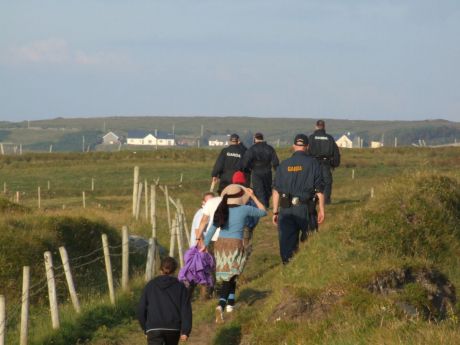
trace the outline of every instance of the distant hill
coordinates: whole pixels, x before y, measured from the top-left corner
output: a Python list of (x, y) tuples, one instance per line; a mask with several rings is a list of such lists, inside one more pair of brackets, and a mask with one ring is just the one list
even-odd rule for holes
[[(145, 116), (141, 117), (69, 118), (60, 118), (45, 120), (17, 122), (0, 122), (0, 141), (23, 145), (23, 150), (46, 151), (53, 145), (53, 151), (82, 151), (83, 137), (86, 145), (94, 146), (100, 137), (110, 130), (126, 135), (129, 130), (152, 130), (156, 129), (168, 132), (174, 131), (177, 137), (190, 138), (199, 138), (203, 127), (202, 143), (205, 144), (208, 137), (213, 134), (227, 134), (237, 132), (246, 143), (250, 143), (253, 133), (260, 131), (264, 133), (268, 141), (272, 143), (279, 142), (281, 146), (290, 145), (293, 136), (299, 132), (309, 133), (313, 131), (316, 119), (306, 118), (269, 118), (247, 117), (168, 117)], [(364, 139), (364, 145), (371, 141), (379, 141), (383, 140), (386, 146), (393, 146), (395, 137), (398, 137), (398, 146), (407, 146), (422, 140), (428, 145), (440, 145), (460, 141), (460, 123), (440, 119), (419, 121), (374, 121), (325, 119), (328, 132), (335, 136), (350, 132)]]

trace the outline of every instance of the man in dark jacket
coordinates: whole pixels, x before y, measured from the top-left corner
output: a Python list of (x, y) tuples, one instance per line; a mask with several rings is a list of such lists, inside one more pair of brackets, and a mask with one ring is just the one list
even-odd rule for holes
[(332, 183), (333, 183), (332, 170), (340, 165), (340, 152), (334, 138), (325, 132), (325, 122), (322, 120), (318, 120), (316, 124), (316, 130), (309, 138), (309, 153), (318, 160), (320, 164), (324, 182), (324, 189), (325, 203), (330, 205), (331, 201)]
[(279, 160), (273, 147), (267, 144), (265, 141), (262, 133), (256, 133), (254, 136), (254, 144), (244, 154), (241, 164), (241, 168), (246, 172), (250, 172), (251, 174), (252, 187), (257, 198), (263, 203), (265, 207), (269, 207), (269, 202), (272, 192), (272, 169), (276, 169), (279, 164)]
[(181, 283), (172, 275), (178, 267), (175, 258), (167, 257), (162, 260), (160, 269), (162, 274), (149, 282), (145, 287), (140, 300), (138, 308), (138, 319), (143, 330), (147, 337), (147, 345), (177, 345), (179, 340), (186, 341), (192, 329), (192, 313), (191, 304), (186, 287)]
[(239, 136), (236, 134), (232, 134), (230, 137), (230, 145), (222, 150), (217, 159), (215, 163), (214, 167), (212, 171), (212, 183), (215, 184), (219, 178), (220, 180), (218, 191), (219, 195), (225, 187), (231, 183), (232, 177), (235, 171), (241, 170), (241, 160), (243, 156), (246, 151), (246, 147), (240, 143)]

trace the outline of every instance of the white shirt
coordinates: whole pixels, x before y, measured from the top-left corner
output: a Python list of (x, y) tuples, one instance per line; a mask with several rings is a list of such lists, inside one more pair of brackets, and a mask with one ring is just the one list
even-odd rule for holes
[[(203, 207), (203, 215), (205, 215), (209, 217), (209, 221), (206, 230), (203, 234), (204, 234), (208, 231), (212, 224), (214, 215), (215, 212), (222, 199), (220, 196), (219, 197), (215, 197), (207, 201)], [(218, 228), (212, 238), (212, 241), (217, 241), (217, 240), (219, 236), (220, 228)]]
[(203, 208), (200, 208), (195, 214), (193, 218), (191, 229), (190, 240), (190, 247), (192, 247), (196, 245), (196, 235), (195, 230), (198, 229), (203, 215)]

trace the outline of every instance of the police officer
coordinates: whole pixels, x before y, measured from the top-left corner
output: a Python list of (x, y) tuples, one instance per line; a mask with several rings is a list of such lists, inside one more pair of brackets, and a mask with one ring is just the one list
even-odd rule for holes
[(265, 207), (269, 207), (269, 201), (272, 194), (272, 168), (276, 170), (279, 164), (279, 160), (274, 148), (266, 143), (262, 133), (256, 133), (254, 136), (254, 144), (244, 154), (241, 164), (242, 169), (246, 172), (251, 173), (252, 187), (257, 198), (263, 203)]
[(332, 136), (325, 132), (325, 122), (319, 119), (316, 123), (316, 131), (310, 136), (309, 141), (310, 142), (309, 149), (310, 154), (318, 160), (320, 164), (324, 182), (324, 186), (325, 204), (331, 204), (331, 195), (333, 179), (332, 176), (332, 170), (340, 165), (340, 153), (336, 143)]
[(294, 153), (291, 157), (283, 161), (276, 170), (273, 193), (273, 223), (278, 226), (279, 236), (280, 253), (283, 264), (287, 264), (298, 248), (299, 238), (299, 234), (303, 231), (307, 231), (309, 218), (307, 202), (315, 193), (318, 199), (319, 208), (318, 213), (318, 223), (322, 223), (325, 217), (324, 210), (324, 205), (323, 184), (320, 166), (317, 160), (307, 154), (308, 144), (308, 137), (303, 134), (299, 134), (295, 137), (293, 147)]
[(214, 167), (212, 171), (212, 184), (216, 183), (219, 178), (220, 180), (218, 191), (219, 195), (225, 187), (231, 183), (234, 172), (241, 169), (241, 160), (244, 154), (247, 150), (245, 146), (240, 143), (239, 136), (236, 134), (232, 134), (230, 137), (230, 145), (222, 150), (219, 155), (215, 163)]

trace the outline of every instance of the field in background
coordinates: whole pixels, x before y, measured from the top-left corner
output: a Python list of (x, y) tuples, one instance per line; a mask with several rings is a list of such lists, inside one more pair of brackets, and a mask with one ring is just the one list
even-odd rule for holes
[[(131, 232), (147, 238), (151, 235), (150, 225), (144, 219), (142, 206), (140, 221), (134, 221), (131, 214), (132, 200), (132, 175), (134, 166), (140, 166), (140, 182), (146, 179), (149, 183), (160, 177), (160, 184), (170, 185), (170, 194), (183, 202), (189, 223), (194, 212), (199, 207), (201, 193), (209, 189), (210, 171), (218, 151), (206, 150), (160, 150), (149, 152), (90, 153), (80, 154), (30, 154), (0, 157), (0, 195), (6, 182), (5, 198), (13, 200), (18, 190), (21, 204), (27, 208), (27, 212), (8, 213), (0, 222), (0, 246), (7, 246), (5, 234), (10, 234), (7, 241), (14, 240), (14, 233), (18, 241), (29, 236), (29, 227), (40, 237), (40, 217), (82, 217), (113, 230), (115, 241), (122, 225), (128, 225)], [(215, 329), (212, 324), (212, 309), (215, 302), (195, 303), (195, 330), (190, 343), (209, 343), (214, 337), (214, 342), (220, 344), (238, 343), (250, 334), (255, 334), (255, 339), (265, 339), (262, 333), (264, 315), (258, 314), (262, 303), (267, 302), (272, 314), (281, 295), (277, 291), (274, 298), (266, 299), (275, 292), (272, 288), (295, 290), (301, 295), (310, 294), (312, 287), (319, 289), (328, 284), (330, 289), (341, 288), (333, 277), (339, 273), (334, 269), (307, 273), (317, 280), (309, 285), (304, 282), (297, 284), (296, 279), (317, 251), (325, 250), (321, 245), (327, 245), (340, 251), (340, 243), (331, 230), (335, 227), (346, 227), (349, 215), (362, 209), (369, 201), (372, 187), (377, 198), (388, 188), (387, 180), (404, 176), (408, 181), (419, 174), (445, 175), (457, 181), (460, 179), (460, 150), (455, 148), (433, 149), (407, 148), (373, 150), (344, 150), (343, 155), (343, 165), (334, 174), (334, 204), (329, 207), (324, 232), (316, 236), (324, 242), (312, 239), (314, 252), (303, 252), (301, 257), (305, 265), (298, 261), (280, 278), (280, 273), (276, 233), (267, 216), (258, 228), (255, 237), (255, 251), (242, 279), (239, 290), (247, 314), (255, 318), (251, 322), (241, 314), (220, 329)], [(136, 323), (130, 321), (133, 315), (129, 305), (137, 299), (135, 294), (124, 298), (119, 308), (119, 320), (108, 320), (104, 318), (111, 311), (110, 307), (100, 306), (95, 302), (91, 303), (98, 312), (87, 310), (83, 321), (94, 323), (95, 330), (86, 336), (93, 339), (93, 344), (131, 344), (141, 340)], [(160, 244), (168, 248), (168, 235), (164, 198), (160, 191), (158, 197), (158, 224)], [(28, 250), (18, 251), (13, 258), (2, 256), (1, 264), (11, 266), (13, 261), (26, 262), (32, 253), (41, 253), (42, 248), (29, 239)], [(299, 341), (287, 335), (291, 329), (296, 336), (305, 336), (297, 327), (294, 321), (285, 321), (274, 328), (278, 333), (268, 333), (274, 336), (286, 337), (287, 343)], [(45, 338), (54, 332), (50, 331), (47, 318), (47, 309), (44, 298), (41, 309), (40, 334)], [(8, 281), (2, 281), (0, 287), (21, 285), (20, 275), (11, 275)], [(352, 306), (370, 302), (366, 296), (351, 294), (359, 300), (346, 301)], [(37, 210), (37, 189), (40, 185), (42, 193), (41, 210)], [(54, 233), (55, 229), (43, 227), (42, 237)], [(317, 332), (318, 337), (327, 330), (309, 327), (310, 332)], [(285, 158), (290, 154), (288, 149), (279, 150), (280, 158)], [(86, 193), (86, 209), (82, 207), (82, 191)], [(458, 272), (453, 271), (455, 284), (460, 284)], [(36, 262), (36, 271), (43, 270), (42, 262)], [(52, 246), (58, 246), (59, 237), (53, 237)], [(339, 344), (340, 340), (330, 335), (331, 343)], [(91, 191), (92, 178), (95, 182), (95, 190)], [(83, 331), (77, 327), (73, 327), (74, 332)], [(143, 283), (138, 281), (136, 292)], [(70, 316), (70, 324), (76, 320)], [(184, 179), (180, 185), (181, 173)], [(423, 326), (426, 332), (431, 330)], [(31, 250), (37, 245), (37, 250)]]

